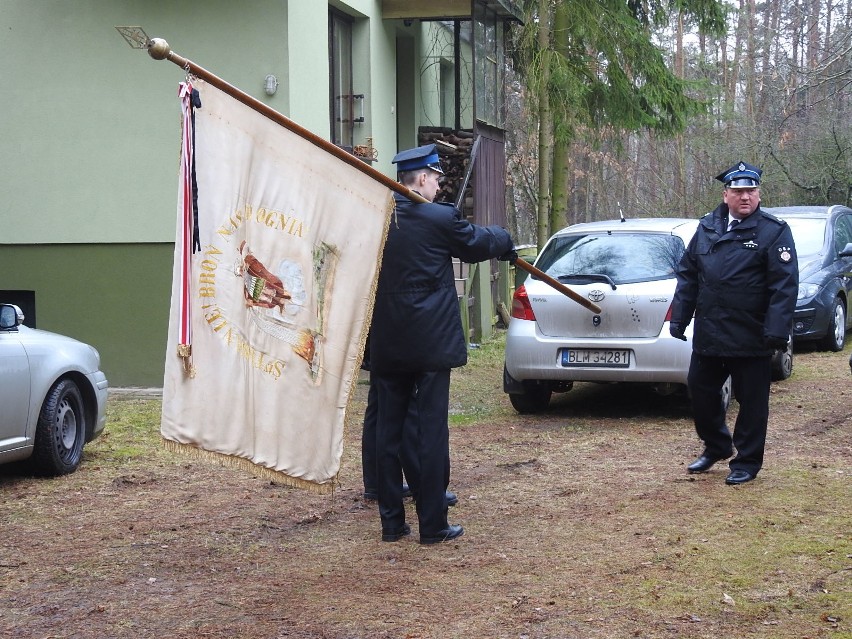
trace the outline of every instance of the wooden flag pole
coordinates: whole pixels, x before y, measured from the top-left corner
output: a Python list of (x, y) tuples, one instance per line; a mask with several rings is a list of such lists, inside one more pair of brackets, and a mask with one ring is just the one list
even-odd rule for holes
[(428, 202), (422, 196), (387, 176), (348, 152), (296, 123), (267, 105), (230, 84), (202, 67), (172, 51), (167, 41), (161, 38), (152, 38), (147, 44), (148, 55), (155, 60), (169, 60), (189, 73), (203, 80), (266, 117), (338, 158), (386, 186), (411, 200), (419, 202)]
[(596, 304), (580, 295), (571, 289), (532, 265), (520, 258), (515, 261), (515, 266), (519, 267), (534, 276), (540, 279), (555, 289), (586, 308), (592, 312), (598, 314), (603, 310)]
[[(407, 188), (341, 148), (306, 129), (264, 103), (235, 87), (202, 67), (172, 51), (167, 41), (161, 38), (153, 38), (146, 44), (149, 56), (155, 60), (169, 60), (189, 73), (201, 79), (278, 124), (307, 140), (393, 190), (413, 201), (423, 203), (429, 202), (419, 194)], [(541, 279), (557, 290), (595, 313), (601, 313), (601, 308), (518, 257), (515, 265)]]

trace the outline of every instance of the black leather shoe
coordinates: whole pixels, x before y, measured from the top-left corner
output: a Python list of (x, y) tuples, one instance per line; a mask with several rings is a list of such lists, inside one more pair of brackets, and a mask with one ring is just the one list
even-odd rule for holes
[(744, 470), (736, 469), (730, 472), (725, 481), (726, 484), (733, 485), (738, 485), (754, 480), (756, 475)]
[(702, 473), (707, 471), (716, 463), (725, 457), (717, 457), (702, 455), (693, 462), (687, 466), (687, 471), (690, 473)]
[(464, 534), (464, 528), (460, 525), (449, 525), (449, 527), (439, 532), (438, 535), (425, 537), (421, 535), (420, 540), (420, 544), (435, 544), (456, 539)]
[(391, 532), (384, 529), (382, 531), (382, 542), (395, 542), (401, 539), (402, 537), (410, 535), (411, 530), (409, 524), (403, 524), (402, 528)]

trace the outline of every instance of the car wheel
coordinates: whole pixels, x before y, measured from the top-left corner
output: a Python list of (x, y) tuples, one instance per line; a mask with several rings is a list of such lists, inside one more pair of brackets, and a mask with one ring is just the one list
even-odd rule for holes
[(524, 383), (524, 391), (521, 393), (510, 393), (509, 398), (512, 405), (517, 412), (523, 414), (537, 413), (546, 409), (549, 404), (552, 392), (550, 386), (544, 383), (532, 384), (528, 383)]
[(39, 416), (35, 438), (33, 455), (30, 461), (33, 471), (40, 475), (55, 476), (67, 474), (75, 471), (81, 461), (85, 435), (85, 416), (82, 397), (77, 385), (72, 380), (61, 380), (54, 385), (47, 394)]
[(837, 352), (842, 350), (845, 342), (846, 312), (844, 304), (840, 298), (835, 298), (827, 332), (821, 344), (824, 349)]
[(771, 363), (771, 381), (779, 381), (787, 379), (791, 376), (793, 367), (793, 340), (791, 335), (788, 340), (787, 347), (783, 350), (778, 350), (773, 353)]

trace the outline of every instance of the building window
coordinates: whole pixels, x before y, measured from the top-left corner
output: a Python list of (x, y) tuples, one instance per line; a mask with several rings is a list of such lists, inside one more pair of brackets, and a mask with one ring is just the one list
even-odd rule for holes
[(473, 78), (470, 21), (430, 21), (424, 32), (424, 38), (427, 44), (421, 68), (421, 85), (423, 109), (426, 121), (437, 126), (459, 129), (473, 129)]
[(500, 128), (506, 128), (503, 116), (504, 61), (503, 23), (499, 21), (495, 12), (480, 4), (474, 3), (474, 40), (476, 65), (475, 90), (476, 101), (475, 106), (476, 118), (487, 124)]
[(352, 21), (348, 16), (330, 9), (329, 14), (330, 105), (331, 123), (331, 139), (333, 143), (351, 150), (354, 145), (355, 101), (353, 93), (352, 51)]

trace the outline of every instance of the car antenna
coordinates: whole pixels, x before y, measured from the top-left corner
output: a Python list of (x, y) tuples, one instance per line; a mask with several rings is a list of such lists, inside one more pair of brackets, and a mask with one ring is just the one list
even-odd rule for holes
[(623, 224), (626, 220), (623, 213), (622, 208), (619, 201), (617, 201), (618, 209), (619, 207), (620, 220)]

